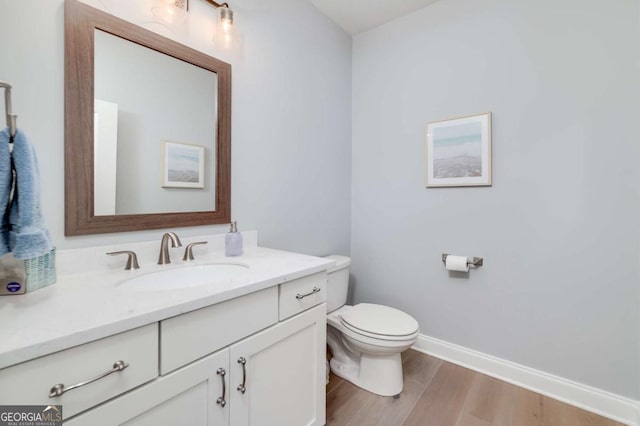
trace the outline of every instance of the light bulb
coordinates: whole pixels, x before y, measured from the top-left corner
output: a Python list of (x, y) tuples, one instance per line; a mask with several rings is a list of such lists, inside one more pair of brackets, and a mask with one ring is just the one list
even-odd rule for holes
[(186, 0), (153, 0), (151, 10), (153, 15), (170, 24), (181, 22), (187, 17), (187, 4)]
[(233, 11), (227, 7), (222, 6), (220, 9), (220, 14), (221, 24), (222, 30), (226, 33), (230, 32), (231, 28), (233, 24)]
[(214, 30), (214, 44), (218, 47), (224, 49), (237, 49), (241, 44), (241, 38), (242, 38), (234, 24), (234, 12), (224, 3), (220, 6), (218, 6), (219, 20), (215, 25)]

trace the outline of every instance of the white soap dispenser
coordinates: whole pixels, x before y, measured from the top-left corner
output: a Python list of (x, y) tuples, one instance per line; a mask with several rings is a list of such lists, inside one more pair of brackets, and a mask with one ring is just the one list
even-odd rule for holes
[(225, 241), (225, 256), (241, 256), (243, 252), (243, 243), (242, 234), (237, 231), (237, 222), (235, 221), (231, 223), (230, 232), (226, 234)]

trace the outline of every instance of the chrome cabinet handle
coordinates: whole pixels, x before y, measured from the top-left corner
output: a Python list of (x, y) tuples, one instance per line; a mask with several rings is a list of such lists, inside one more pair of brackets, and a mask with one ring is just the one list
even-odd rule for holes
[(320, 292), (322, 290), (318, 287), (313, 287), (312, 291), (308, 293), (304, 294), (299, 294), (301, 293), (296, 294), (296, 299), (301, 300), (304, 298)]
[(223, 407), (225, 407), (226, 403), (225, 397), (226, 393), (226, 389), (225, 378), (226, 372), (223, 368), (219, 368), (216, 373), (221, 377), (222, 385), (222, 396), (218, 397), (216, 402)]
[(237, 362), (242, 365), (243, 373), (243, 379), (242, 384), (238, 385), (237, 390), (241, 392), (243, 395), (246, 391), (246, 386), (245, 388), (246, 382), (246, 359), (243, 357), (239, 357), (241, 358), (238, 358)]
[(120, 360), (113, 364), (112, 369), (100, 375), (85, 381), (76, 384), (65, 388), (64, 384), (57, 384), (50, 389), (49, 398), (59, 397), (65, 393), (74, 389), (87, 385), (110, 375), (110, 374), (122, 371), (130, 365), (121, 360)]

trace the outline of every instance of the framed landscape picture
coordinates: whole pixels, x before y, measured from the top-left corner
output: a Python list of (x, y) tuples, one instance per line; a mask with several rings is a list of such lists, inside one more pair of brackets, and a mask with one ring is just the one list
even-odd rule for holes
[(426, 187), (485, 186), (492, 185), (491, 158), (491, 113), (475, 115), (427, 123), (426, 136)]
[(195, 145), (168, 141), (164, 141), (162, 147), (162, 187), (171, 188), (204, 188), (205, 147), (201, 145)]

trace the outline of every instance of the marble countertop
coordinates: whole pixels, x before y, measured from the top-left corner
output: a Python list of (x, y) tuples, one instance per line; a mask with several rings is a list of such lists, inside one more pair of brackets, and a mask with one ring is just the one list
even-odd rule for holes
[[(74, 274), (58, 274), (58, 280), (54, 285), (23, 295), (0, 297), (0, 369), (12, 365), (121, 332), (257, 291), (297, 278), (325, 270), (334, 265), (334, 260), (254, 246), (246, 247), (243, 256), (230, 258), (224, 256), (224, 252), (213, 244), (212, 249), (188, 263), (176, 260), (170, 265), (142, 264), (139, 270), (126, 271), (122, 269), (125, 258), (120, 259), (119, 269), (84, 271)], [(142, 291), (127, 288), (121, 285), (130, 278), (163, 270), (206, 264), (216, 262), (242, 263), (249, 266), (248, 273), (214, 284), (175, 290)]]

